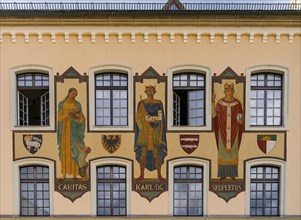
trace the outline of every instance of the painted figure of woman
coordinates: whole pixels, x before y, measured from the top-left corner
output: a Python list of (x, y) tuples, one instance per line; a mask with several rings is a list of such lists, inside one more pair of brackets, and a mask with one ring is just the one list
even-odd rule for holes
[(217, 102), (216, 106), (214, 105), (215, 101), (215, 93), (213, 93), (212, 100), (213, 106), (213, 110), (212, 115), (214, 119), (214, 126), (216, 141), (218, 149), (218, 175), (221, 181), (229, 177), (234, 180), (238, 175), (238, 153), (242, 137), (243, 129), (243, 110), (240, 101), (233, 97), (234, 91), (234, 84), (227, 84), (227, 82), (224, 86), (225, 97), (222, 98)]
[(166, 130), (164, 116), (163, 105), (160, 100), (154, 99), (154, 95), (156, 92), (156, 86), (145, 86), (145, 93), (147, 94), (147, 98), (139, 101), (137, 109), (137, 113), (135, 121), (135, 147), (136, 159), (140, 165), (140, 175), (137, 180), (141, 182), (144, 178), (144, 174), (145, 168), (151, 171), (157, 169), (158, 180), (164, 180), (161, 174), (161, 167), (164, 162), (164, 159), (167, 154), (166, 135)]
[(67, 175), (71, 175), (75, 180), (79, 174), (80, 175), (79, 157), (84, 148), (86, 147), (84, 142), (85, 134), (85, 118), (82, 112), (82, 108), (80, 103), (75, 99), (78, 94), (77, 90), (74, 88), (70, 88), (67, 95), (65, 99), (59, 103), (58, 108), (58, 135), (59, 155), (61, 162), (61, 172), (63, 176), (63, 179), (65, 179)]

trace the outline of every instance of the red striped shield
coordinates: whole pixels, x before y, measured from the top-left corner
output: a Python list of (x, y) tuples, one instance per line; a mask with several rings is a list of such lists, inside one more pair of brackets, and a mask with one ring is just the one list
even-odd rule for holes
[(198, 146), (199, 142), (199, 135), (180, 135), (180, 144), (183, 150), (188, 154), (190, 154), (194, 151), (195, 151)]

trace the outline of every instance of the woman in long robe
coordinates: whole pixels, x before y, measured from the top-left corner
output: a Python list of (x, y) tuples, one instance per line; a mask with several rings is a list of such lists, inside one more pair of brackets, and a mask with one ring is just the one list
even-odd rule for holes
[(85, 146), (84, 140), (85, 134), (85, 118), (82, 112), (82, 108), (80, 103), (75, 99), (78, 93), (75, 88), (70, 88), (67, 96), (64, 100), (59, 103), (58, 110), (58, 135), (59, 155), (61, 162), (61, 172), (64, 180), (68, 174), (75, 178), (79, 175), (79, 163), (78, 158), (82, 150)]

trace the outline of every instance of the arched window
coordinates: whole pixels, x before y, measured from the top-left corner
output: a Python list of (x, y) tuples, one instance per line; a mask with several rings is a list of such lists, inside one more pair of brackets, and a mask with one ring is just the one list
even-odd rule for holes
[(250, 126), (279, 126), (283, 125), (283, 108), (282, 110), (283, 102), (283, 80), (281, 74), (269, 73), (257, 73), (251, 75), (251, 83), (250, 106)]
[(288, 129), (288, 113), (289, 99), (288, 95), (289, 77), (289, 69), (285, 67), (274, 65), (260, 65), (258, 66), (251, 67), (246, 70), (246, 98), (245, 126), (246, 130), (271, 130), (271, 129), (280, 131)]
[(127, 74), (115, 73), (114, 71), (109, 73), (104, 73), (96, 74), (95, 77), (95, 125), (100, 126), (128, 126), (128, 79)]
[(205, 74), (193, 73), (188, 72), (188, 73), (173, 74), (173, 126), (204, 126), (206, 121), (205, 120), (205, 98), (206, 94), (205, 85)]
[(132, 176), (132, 161), (127, 159), (112, 157), (104, 158), (98, 159), (91, 161), (91, 175), (90, 179), (91, 183), (91, 216), (123, 216), (130, 215), (131, 208), (130, 206), (131, 202)]
[(208, 204), (209, 182), (209, 173), (210, 161), (204, 159), (192, 157), (186, 157), (182, 158), (178, 158), (174, 159), (168, 161), (168, 175), (169, 183), (168, 181), (169, 197), (169, 215), (180, 216), (204, 216), (208, 215)]
[(285, 215), (285, 178), (286, 174), (285, 161), (274, 158), (259, 158), (257, 159), (253, 159), (246, 161), (245, 165), (246, 181), (246, 215), (257, 216), (281, 216)]
[(210, 69), (207, 67), (196, 65), (182, 65), (169, 68), (168, 71), (168, 89), (167, 96), (168, 94), (167, 121), (167, 129), (170, 130), (186, 131), (205, 130), (210, 130), (212, 121), (211, 114), (211, 76)]
[(173, 202), (173, 214), (176, 216), (203, 216), (203, 171), (202, 167), (196, 166), (189, 166), (180, 166), (174, 167), (174, 171)]
[(279, 216), (279, 212), (280, 182), (280, 171), (279, 167), (271, 166), (255, 166), (251, 168), (250, 185), (250, 216)]
[(90, 68), (89, 73), (89, 125), (88, 129), (95, 131), (128, 131), (133, 129), (133, 91), (134, 89), (132, 85), (133, 81), (132, 70), (128, 67), (117, 65), (103, 65)]
[(49, 79), (48, 74), (39, 73), (35, 72), (31, 72), (29, 73), (17, 74), (17, 88), (18, 112), (17, 117), (18, 117), (17, 121), (19, 126), (30, 126), (34, 125), (47, 126), (51, 123), (49, 121), (50, 115), (49, 117), (50, 112), (49, 97)]
[(126, 168), (122, 166), (110, 165), (112, 166), (102, 166), (97, 168), (97, 216), (123, 216), (127, 215), (126, 210), (127, 209), (126, 204), (126, 188), (127, 190), (126, 183)]
[(37, 166), (28, 166), (20, 167), (20, 215), (23, 216), (50, 216), (50, 194), (49, 189), (50, 191), (49, 180), (49, 168), (45, 166), (41, 166), (35, 165)]

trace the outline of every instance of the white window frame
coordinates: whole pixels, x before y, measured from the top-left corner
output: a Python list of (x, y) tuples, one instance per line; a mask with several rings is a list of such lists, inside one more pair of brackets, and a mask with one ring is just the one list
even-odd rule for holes
[[(133, 130), (133, 76), (131, 68), (123, 66), (117, 65), (104, 65), (95, 67), (89, 69), (89, 130), (94, 131), (129, 131)], [(95, 113), (96, 115), (95, 108), (95, 75), (99, 74), (100, 73), (107, 73), (110, 72), (115, 72), (125, 74), (127, 74), (128, 78), (128, 125), (126, 126), (104, 126), (96, 125), (95, 122)]]
[(279, 167), (280, 173), (280, 178), (279, 182), (280, 186), (279, 197), (279, 215), (284, 217), (285, 213), (285, 187), (286, 165), (285, 161), (273, 158), (258, 158), (260, 159), (249, 160), (251, 161), (246, 161), (245, 171), (246, 177), (245, 182), (246, 180), (245, 190), (246, 194), (246, 198), (245, 205), (246, 203), (245, 210), (245, 214), (250, 217), (250, 195), (251, 175), (251, 168), (255, 166), (274, 166)]
[(185, 158), (181, 158), (172, 160), (168, 162), (168, 180), (169, 178), (168, 184), (169, 194), (168, 192), (169, 197), (168, 198), (169, 204), (169, 208), (168, 212), (170, 216), (173, 216), (173, 210), (174, 192), (173, 194), (174, 188), (173, 189), (174, 182), (174, 168), (177, 166), (184, 166), (188, 165), (195, 166), (201, 166), (203, 169), (203, 216), (207, 216), (208, 214), (208, 207), (209, 177), (209, 172), (210, 162), (206, 160), (198, 158), (194, 158), (186, 157)]
[(49, 189), (50, 209), (50, 216), (54, 215), (53, 209), (54, 211), (54, 203), (53, 199), (54, 189), (54, 172), (55, 174), (54, 166), (54, 162), (49, 160), (38, 158), (28, 158), (24, 159), (18, 160), (13, 163), (13, 193), (13, 215), (16, 216), (20, 216), (20, 167), (27, 166), (37, 165), (38, 166), (47, 166), (49, 169)]
[(131, 201), (132, 173), (132, 161), (120, 158), (111, 157), (109, 158), (103, 158), (95, 160), (92, 161), (90, 165), (90, 169), (91, 174), (90, 178), (91, 188), (91, 204), (90, 215), (96, 217), (97, 215), (97, 175), (96, 171), (99, 166), (111, 166), (109, 165), (124, 166), (126, 169), (126, 212), (128, 217), (131, 213), (130, 214), (131, 206)]
[[(38, 131), (45, 131), (54, 130), (55, 128), (55, 124), (54, 120), (55, 120), (54, 114), (55, 116), (54, 97), (54, 78), (53, 69), (50, 67), (39, 65), (23, 65), (21, 66), (15, 67), (10, 69), (9, 71), (10, 79), (10, 108), (11, 130)], [(49, 125), (45, 126), (37, 125), (22, 126), (18, 125), (18, 121), (17, 114), (18, 116), (17, 93), (17, 75), (20, 74), (29, 73), (31, 72), (38, 72), (43, 73), (48, 75), (49, 79), (49, 115)]]
[[(246, 100), (245, 104), (246, 106), (245, 111), (246, 109), (245, 116), (245, 129), (251, 131), (257, 130), (271, 131), (269, 130), (277, 131), (281, 131), (288, 130), (288, 113), (289, 109), (288, 108), (289, 102), (288, 98), (289, 86), (289, 69), (285, 67), (274, 65), (257, 65), (259, 66), (254, 66), (246, 69)], [(281, 74), (283, 79), (282, 84), (283, 88), (282, 113), (283, 125), (277, 126), (262, 126), (250, 125), (250, 105), (251, 83), (251, 75), (257, 73), (272, 73)]]
[[(211, 78), (212, 78), (210, 69), (208, 67), (196, 65), (180, 65), (182, 66), (178, 66), (172, 67), (167, 70), (168, 76), (168, 111), (167, 126), (168, 130), (175, 131), (181, 131), (185, 130), (192, 131), (190, 130), (199, 131), (211, 130), (212, 126), (211, 107)], [(205, 114), (205, 118), (206, 124), (203, 126), (177, 126), (173, 125), (173, 78), (174, 74), (184, 73), (187, 72), (193, 72), (203, 74), (205, 77), (205, 107), (206, 105)]]

